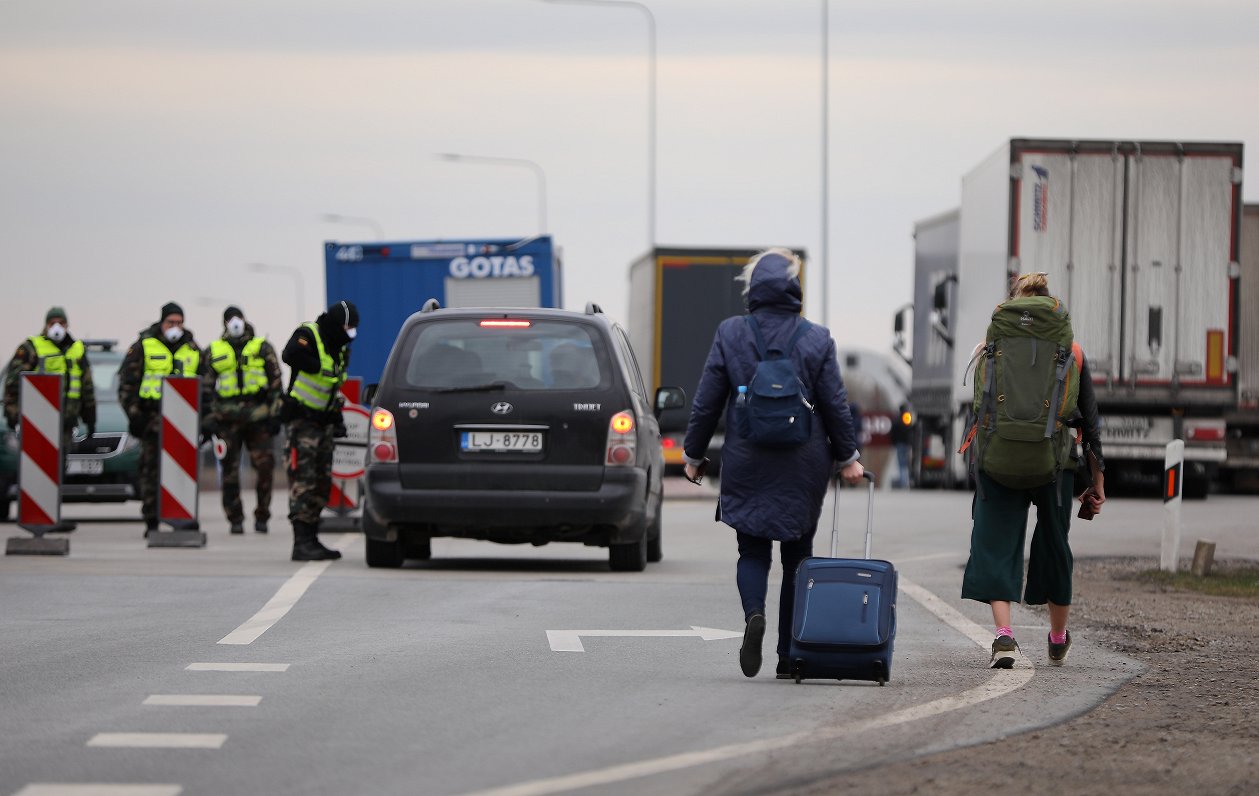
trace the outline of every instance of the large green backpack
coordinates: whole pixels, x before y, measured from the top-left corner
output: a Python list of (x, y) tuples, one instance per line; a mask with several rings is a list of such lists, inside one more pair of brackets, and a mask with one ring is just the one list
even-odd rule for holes
[(1079, 389), (1080, 362), (1067, 309), (1053, 297), (1029, 297), (1009, 300), (995, 308), (978, 360), (974, 385), (973, 426), (962, 450), (975, 443), (971, 466), (1010, 488), (1029, 488), (1053, 482), (1067, 463), (1071, 446), (1070, 430), (1064, 423), (1076, 409)]

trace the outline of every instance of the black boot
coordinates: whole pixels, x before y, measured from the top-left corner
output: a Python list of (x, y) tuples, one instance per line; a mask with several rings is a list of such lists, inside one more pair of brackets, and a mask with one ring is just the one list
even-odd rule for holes
[(327, 548), (320, 543), (317, 537), (317, 526), (294, 520), (293, 524), (294, 534), (294, 543), (291, 560), (296, 561), (334, 560), (342, 558), (341, 552)]

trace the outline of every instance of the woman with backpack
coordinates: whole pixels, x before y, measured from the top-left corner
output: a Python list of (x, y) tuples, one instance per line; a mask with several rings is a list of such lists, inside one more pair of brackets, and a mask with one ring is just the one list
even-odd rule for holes
[[(1074, 341), (1066, 308), (1049, 293), (1046, 273), (1029, 273), (1014, 279), (1009, 300), (996, 308), (985, 340), (976, 350), (976, 418), (962, 451), (971, 450), (972, 471), (976, 484), (970, 552), (963, 579), (962, 598), (990, 603), (995, 629), (990, 668), (1012, 668), (1018, 646), (1011, 629), (1011, 603), (1021, 599), (1029, 605), (1049, 604), (1048, 658), (1052, 666), (1064, 664), (1072, 642), (1067, 627), (1072, 594), (1073, 559), (1068, 538), (1074, 495), (1083, 498), (1082, 516), (1099, 511), (1105, 500), (1097, 405), (1086, 360)], [(1027, 569), (1027, 584), (1023, 590), (1023, 553), (1029, 506), (1037, 510)], [(1082, 435), (1084, 468), (1069, 467), (1077, 457), (1074, 428)], [(1016, 404), (1029, 402), (1033, 409), (1046, 408), (1037, 419)], [(1077, 488), (1074, 472), (1089, 473)]]
[(790, 677), (785, 658), (791, 636), (795, 570), (800, 561), (812, 554), (812, 544), (829, 480), (837, 465), (844, 482), (856, 484), (864, 478), (833, 341), (828, 330), (801, 318), (800, 259), (788, 249), (773, 248), (753, 256), (737, 279), (742, 282), (749, 315), (730, 317), (719, 325), (695, 394), (684, 445), (687, 477), (698, 484), (707, 448), (721, 417), (726, 418), (717, 519), (735, 529), (739, 552), (736, 578), (746, 622), (739, 663), (745, 676), (754, 677), (761, 667), (766, 601), (774, 540), (779, 542), (783, 574), (779, 608), (778, 678)]

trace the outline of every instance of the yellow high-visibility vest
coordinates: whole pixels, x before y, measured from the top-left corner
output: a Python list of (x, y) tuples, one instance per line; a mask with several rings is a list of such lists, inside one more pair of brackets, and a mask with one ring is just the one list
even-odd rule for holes
[(320, 363), (320, 372), (316, 374), (297, 370), (288, 394), (301, 404), (316, 411), (326, 411), (332, 404), (340, 385), (345, 381), (344, 362), (344, 349), (335, 359), (327, 353), (319, 333), (317, 324), (309, 322), (302, 325), (310, 330), (315, 340)]
[(163, 377), (170, 375), (196, 377), (200, 358), (200, 351), (194, 346), (185, 343), (172, 353), (165, 343), (155, 337), (145, 337), (141, 340), (144, 359), (144, 371), (139, 390), (139, 398), (147, 400), (159, 400), (161, 396)]
[(82, 372), (82, 361), (85, 351), (82, 341), (76, 340), (63, 352), (57, 344), (45, 336), (37, 335), (29, 338), (39, 362), (37, 370), (50, 374), (67, 373), (67, 380), (65, 396), (69, 399), (77, 399), (81, 397)]
[(265, 390), (267, 386), (265, 359), (259, 354), (266, 338), (255, 336), (244, 345), (241, 351), (239, 362), (234, 348), (228, 340), (221, 338), (211, 342), (209, 366), (217, 373), (216, 391), (220, 397), (229, 398), (245, 395), (255, 395)]

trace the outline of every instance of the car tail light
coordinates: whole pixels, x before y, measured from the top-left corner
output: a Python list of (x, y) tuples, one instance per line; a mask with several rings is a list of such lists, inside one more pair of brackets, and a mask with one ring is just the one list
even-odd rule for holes
[(373, 412), (368, 437), (368, 443), (369, 463), (398, 463), (398, 452), (397, 439), (394, 416), (386, 409), (378, 408)]
[(487, 319), (480, 321), (479, 325), (484, 328), (529, 328), (532, 321), (520, 319)]
[(677, 444), (676, 440), (671, 437), (663, 437), (662, 440), (662, 448), (668, 450), (674, 448)]
[(637, 436), (635, 430), (635, 420), (631, 411), (622, 411), (615, 414), (610, 420), (606, 447), (605, 464), (611, 466), (632, 466), (636, 458)]

